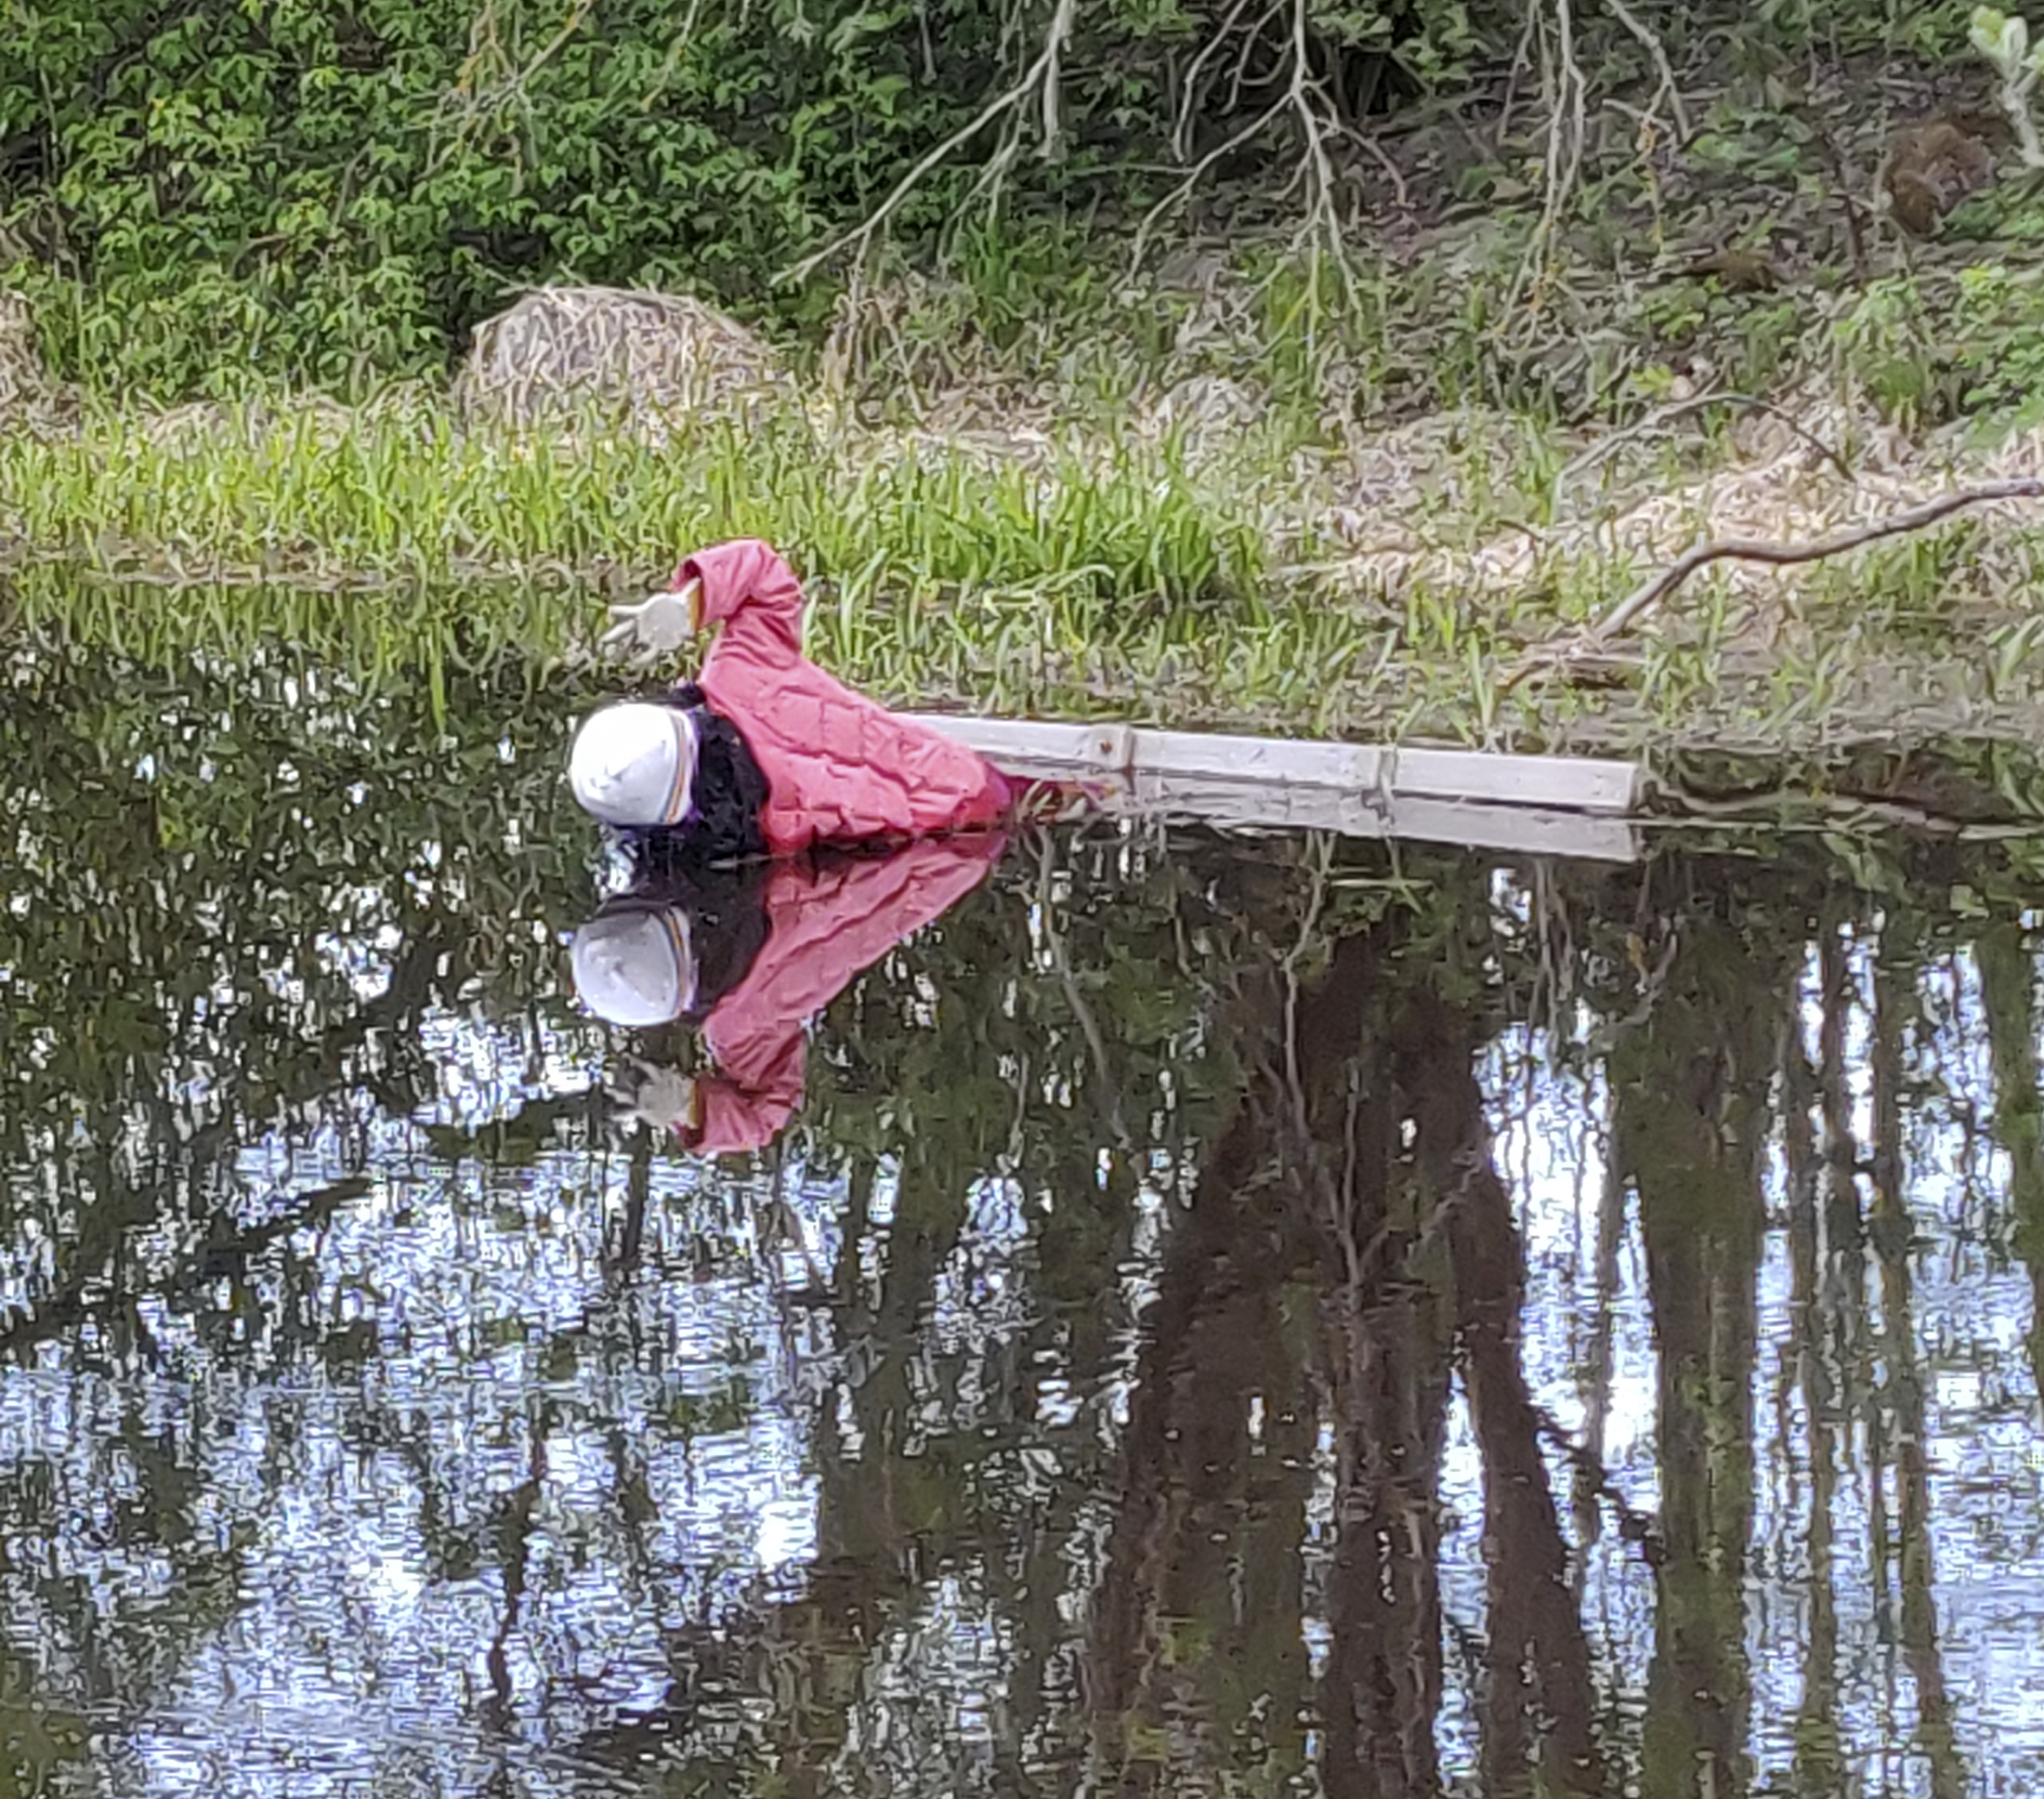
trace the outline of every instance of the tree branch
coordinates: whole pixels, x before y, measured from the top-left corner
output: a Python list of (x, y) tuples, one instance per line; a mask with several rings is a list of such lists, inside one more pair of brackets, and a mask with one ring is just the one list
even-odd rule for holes
[(1598, 440), (1566, 465), (1556, 478), (1556, 490), (1593, 466), (1626, 441), (1692, 413), (1723, 403), (1746, 405), (1776, 419), (1805, 444), (1831, 464), (1847, 482), (1854, 480), (1854, 472), (1839, 452), (1799, 423), (1786, 408), (1752, 395), (1718, 388), (1664, 405)]
[(801, 282), (842, 250), (870, 243), (878, 230), (924, 178), (981, 131), (1006, 113), (1020, 109), (1033, 94), (1041, 91), (1045, 129), (1053, 135), (1046, 142), (1046, 153), (1055, 153), (1057, 125), (1056, 89), (1062, 51), (1070, 35), (1075, 16), (1075, 0), (1057, 0), (1042, 49), (1017, 82), (987, 103), (974, 118), (918, 161), (863, 222), (783, 270), (776, 279), (779, 282)]
[(1661, 83), (1650, 106), (1657, 106), (1663, 93), (1667, 96), (1679, 143), (1685, 146), (1693, 135), (1691, 124), (1663, 44), (1657, 34), (1627, 7), (1623, 0), (1605, 0), (1606, 5), (1624, 28), (1639, 41), (1651, 58)]
[(1960, 489), (1899, 513), (1802, 545), (1784, 545), (1740, 539), (1713, 540), (1695, 547), (1667, 568), (1642, 584), (1566, 646), (1544, 646), (1532, 650), (1504, 685), (1507, 693), (1541, 666), (1552, 667), (1601, 646), (1610, 637), (1631, 627), (1697, 571), (1719, 560), (1744, 560), (1779, 567), (1802, 565), (1835, 557), (1880, 541), (1924, 530), (1962, 510), (2004, 500), (2044, 498), (2044, 478), (2023, 478)]

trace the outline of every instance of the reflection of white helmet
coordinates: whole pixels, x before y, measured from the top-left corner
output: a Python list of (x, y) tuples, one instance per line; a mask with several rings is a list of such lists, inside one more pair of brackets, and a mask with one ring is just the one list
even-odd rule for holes
[(573, 980), (583, 1003), (600, 1018), (622, 1027), (643, 1028), (668, 1022), (687, 1012), (695, 1002), (696, 970), (688, 914), (675, 907), (628, 907), (597, 914), (577, 932), (570, 952)]
[(625, 702), (604, 706), (586, 718), (576, 733), (570, 755), (570, 781), (576, 799), (584, 809), (605, 822), (622, 827), (649, 828), (679, 824), (689, 816), (698, 742), (696, 719), (682, 708), (649, 702)]

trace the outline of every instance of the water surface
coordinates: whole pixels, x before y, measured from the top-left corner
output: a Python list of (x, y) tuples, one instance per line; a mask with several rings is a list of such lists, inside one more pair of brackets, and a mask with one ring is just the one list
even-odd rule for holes
[(625, 1057), (709, 1073), (693, 1031), (613, 1032), (577, 1005), (564, 947), (607, 876), (556, 778), (564, 710), (510, 677), (375, 699), (299, 670), (146, 672), (18, 656), (0, 696), (0, 798), (12, 839), (0, 948), (0, 1792), (161, 1795), (1125, 1792), (2030, 1793), (2044, 1777), (2044, 1532), (2038, 1400), (2044, 1193), (2035, 930), (2044, 857), (2029, 839), (1677, 834), (1624, 866), (1101, 822), (1013, 841), (982, 884), (867, 968), (816, 1022), (794, 1109), (755, 1153), (706, 1159), (616, 1111), (603, 1088)]

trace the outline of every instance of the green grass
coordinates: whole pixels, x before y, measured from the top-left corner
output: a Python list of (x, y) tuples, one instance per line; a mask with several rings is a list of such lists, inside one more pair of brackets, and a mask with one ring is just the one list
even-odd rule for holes
[[(1867, 401), (1904, 427), (2024, 421), (2044, 358), (2044, 288), (2023, 270), (1890, 276), (1818, 307), (1752, 306), (1696, 281), (1616, 294), (1596, 331), (1565, 319), (1545, 340), (1499, 321), (1512, 247), (1500, 240), (1463, 275), (1373, 266), (1346, 286), (1317, 269), (1245, 257), (1235, 312), (1201, 325), (1195, 299), (1077, 282), (1065, 316), (982, 268), (972, 289), (928, 287), (875, 301), (829, 415), (788, 402), (748, 424), (711, 419), (662, 447), (606, 428), (520, 436), (464, 428), (435, 394), (395, 388), (359, 407), (259, 390), (236, 408), (163, 414), (101, 382), (74, 430), (0, 429), (0, 597), (22, 630), (161, 663), (285, 647), (392, 678), (523, 657), (538, 670), (587, 669), (604, 603), (662, 583), (685, 550), (736, 534), (773, 540), (810, 583), (812, 654), (891, 703), (1353, 736), (1418, 735), (1506, 744), (1812, 743), (1915, 716), (1936, 727), (2033, 731), (2044, 632), (2035, 627), (2036, 539), (1986, 553), (1971, 525), (1811, 573), (1788, 609), (1758, 622), (1713, 578), (1699, 579), (1632, 641), (1615, 687), (1506, 682), (1526, 649), (1592, 618), (1644, 572), (1582, 530), (1728, 465), (1741, 406), (1724, 403), (1646, 430), (1684, 355), (1714, 360), (1720, 386), (1764, 395), (1816, 373), (1857, 401), (1838, 447), (1855, 460)], [(1191, 375), (1234, 382), (1259, 401), (1250, 424), (1147, 428), (1157, 398)], [(1540, 546), (1510, 583), (1475, 586), (1454, 573), (1455, 556), (1525, 541)], [(1353, 558), (1395, 542), (1434, 567), (1358, 582)], [(1422, 438), (1382, 446), (1417, 416)]]
[[(1017, 461), (966, 445), (871, 432), (824, 438), (794, 413), (745, 429), (726, 421), (663, 448), (616, 435), (570, 439), (462, 432), (441, 408), (410, 397), (355, 413), (278, 406), (172, 428), (140, 411), (96, 410), (72, 436), (0, 435), (0, 527), (15, 546), (10, 604), (17, 631), (163, 665), (197, 653), (233, 659), (280, 648), (393, 680), (522, 659), (539, 672), (578, 669), (591, 682), (604, 602), (663, 584), (686, 549), (733, 535), (762, 535), (784, 548), (811, 586), (809, 649), (820, 661), (891, 703), (1345, 736), (1425, 736), (1492, 743), (1636, 743), (1699, 736), (1757, 743), (1817, 741), (1854, 718), (1890, 719), (1893, 695), (1867, 679), (1900, 655), (1940, 669), (1922, 690), (1964, 699), (1984, 687), (1965, 668), (1968, 620), (1985, 621), (1995, 701), (2029, 718), (2032, 633), (1992, 585), (1970, 591), (1964, 530), (1818, 576), (1759, 663), (1746, 650), (1723, 589), (1705, 579), (1686, 590), (1674, 626), (1646, 638), (1627, 681), (1612, 691), (1504, 681), (1525, 649), (1593, 615), (1638, 577), (1629, 562), (1591, 554), (1540, 557), (1522, 587), (1482, 594), (1422, 574), (1374, 590), (1333, 579), (1342, 546), (1314, 534), (1311, 483), (1290, 466), (1287, 437), (1251, 430), (1195, 460), (1174, 442), (1080, 431)], [(1550, 435), (1525, 427), (1506, 479), (1478, 436), (1440, 451), (1435, 496), (1409, 515), (1432, 544), (1462, 547), (1553, 505), (1562, 465)]]
[(0, 532), (15, 541), (17, 559), (57, 560), (98, 574), (368, 587), (494, 577), (567, 584), (611, 575), (635, 585), (666, 572), (682, 546), (741, 533), (770, 537), (806, 562), (911, 597), (994, 583), (1196, 610), (1260, 589), (1266, 572), (1256, 509), (1195, 486), (1170, 447), (1119, 444), (1052, 452), (1038, 467), (926, 444), (865, 438), (833, 446), (791, 417), (749, 429), (718, 421), (665, 448), (612, 435), (581, 440), (464, 432), (438, 407), (407, 401), (347, 416), (284, 401), (277, 411), (224, 415), (216, 429), (170, 429), (137, 412), (97, 411), (74, 437), (0, 436)]
[(22, 545), (13, 584), (18, 627), (157, 663), (200, 650), (230, 658), (281, 644), (382, 675), (524, 654), (539, 663), (586, 662), (605, 601), (664, 583), (684, 550), (735, 534), (759, 534), (779, 545), (810, 581), (809, 650), (822, 662), (891, 701), (1051, 715), (1104, 713), (1152, 721), (1277, 725), (1324, 733), (1407, 725), (1454, 730), (1455, 696), (1509, 620), (1418, 595), (1382, 602), (1334, 596), (1316, 571), (1323, 547), (1291, 531), (1278, 555), (1270, 485), (1257, 481), (1253, 451), (1193, 467), (1171, 442), (1073, 440), (1023, 465), (972, 451), (870, 437), (831, 445), (791, 419), (748, 432), (725, 425), (665, 450), (613, 437), (582, 443), (462, 434), (437, 410), (407, 403), (367, 412), (339, 428), (332, 413), (240, 420), (195, 443), (165, 437), (137, 413), (96, 413), (74, 439), (0, 438), (0, 527)]
[(1111, 707), (1172, 717), (1208, 708), (1309, 714), (1315, 679), (1340, 676), (1359, 653), (1354, 623), (1275, 566), (1262, 501), (1236, 469), (1193, 472), (1171, 443), (1074, 441), (1023, 464), (936, 444), (865, 437), (832, 445), (791, 416), (749, 430), (723, 423), (666, 449), (613, 436), (585, 441), (463, 433), (438, 408), (400, 401), (339, 422), (331, 411), (232, 416), (194, 441), (131, 412), (95, 412), (74, 438), (0, 437), (0, 531), (16, 540), (15, 609), (20, 625), (155, 661), (197, 650), (235, 656), (264, 643), (295, 645), (377, 670), (521, 653), (542, 662), (579, 657), (604, 619), (601, 602), (662, 584), (687, 548), (739, 534), (769, 538), (811, 579), (810, 649), (822, 660), (890, 697), (1035, 710)]

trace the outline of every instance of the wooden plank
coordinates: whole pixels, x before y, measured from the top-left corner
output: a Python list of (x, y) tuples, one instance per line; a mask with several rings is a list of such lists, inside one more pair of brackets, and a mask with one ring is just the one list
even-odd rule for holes
[(1621, 814), (1631, 810), (1637, 799), (1641, 775), (1635, 764), (1586, 757), (1504, 755), (1473, 751), (1399, 748), (1385, 751), (1387, 785), (1394, 794), (1441, 799), (1461, 799)]
[(1379, 801), (1419, 799), (1621, 816), (1632, 811), (1641, 792), (1638, 766), (1618, 760), (1406, 747), (1383, 747), (1230, 735), (1141, 729), (1120, 725), (990, 719), (951, 715), (909, 715), (966, 743), (1011, 772), (1054, 778), (1072, 774), (1137, 773), (1191, 780), (1206, 778), (1372, 796)]
[(1121, 772), (1131, 767), (1134, 731), (1126, 725), (993, 719), (962, 716), (909, 714), (904, 716), (963, 742), (1003, 767), (1027, 765), (1029, 772), (1078, 768)]
[(1189, 777), (1210, 776), (1230, 781), (1261, 781), (1278, 784), (1365, 792), (1375, 791), (1380, 781), (1383, 755), (1375, 748), (1324, 742), (1291, 741), (1246, 736), (1139, 729), (1134, 732), (1133, 766), (1136, 771)]
[(1106, 809), (1207, 823), (1229, 829), (1325, 830), (1361, 839), (1428, 842), (1506, 853), (1625, 862), (1636, 861), (1640, 848), (1634, 825), (1623, 819), (1572, 811), (1395, 795), (1386, 798), (1328, 788), (1138, 771), (1125, 781), (1109, 777), (1100, 794)]

